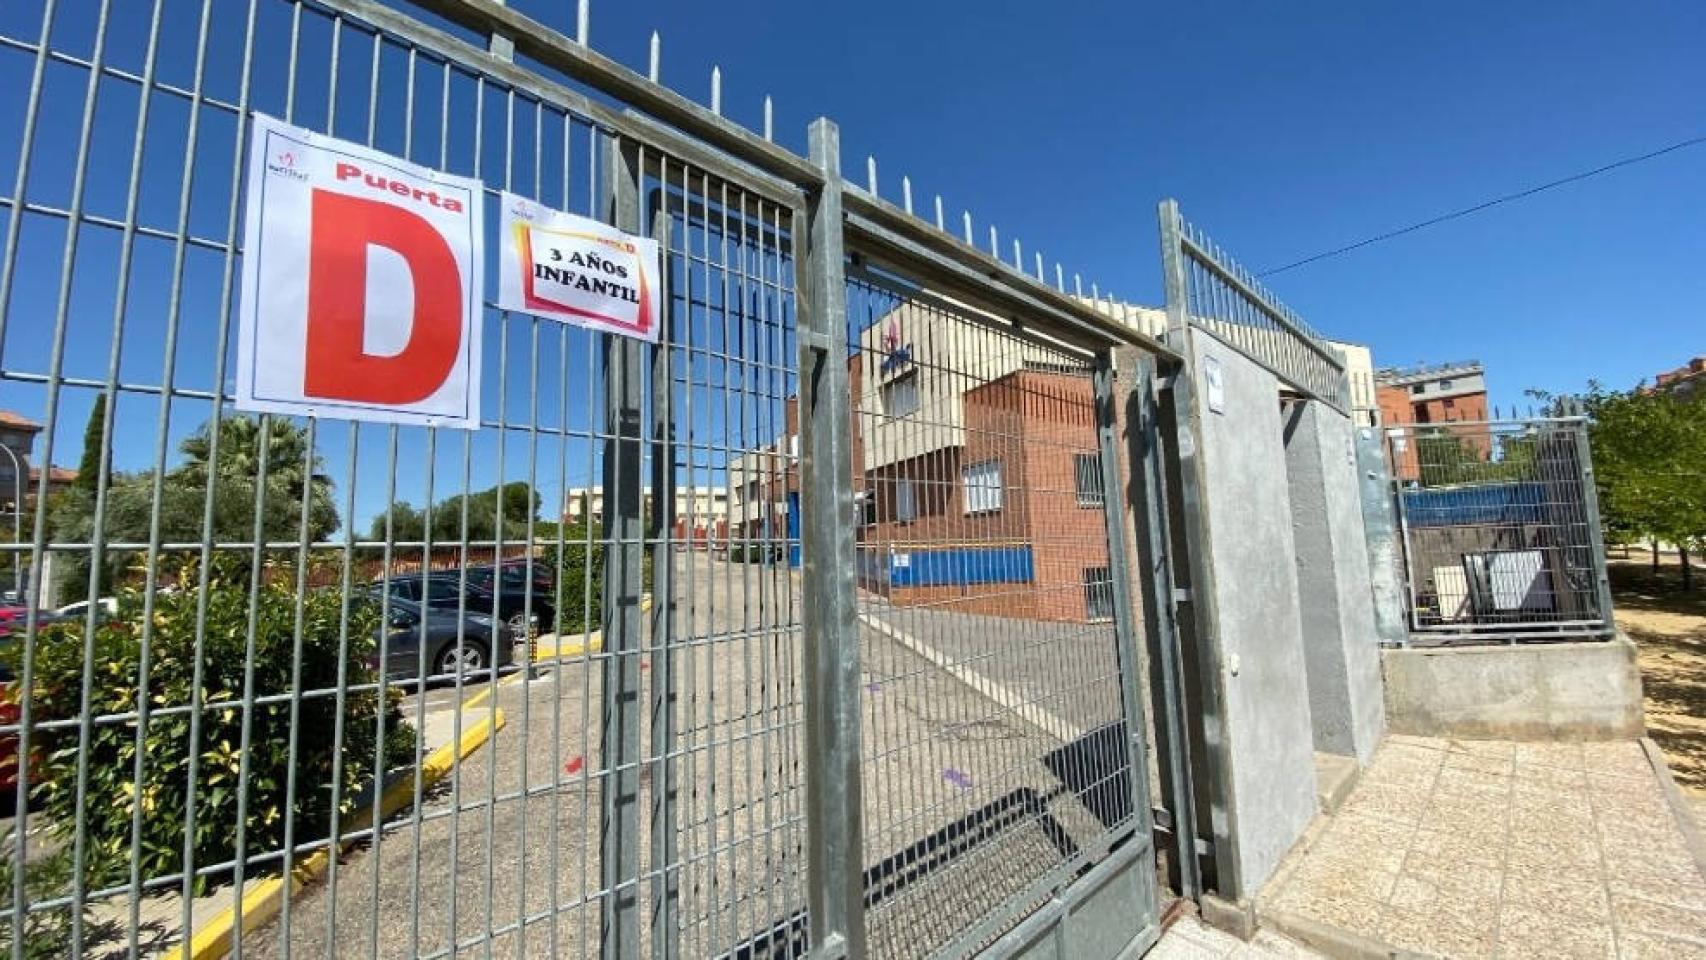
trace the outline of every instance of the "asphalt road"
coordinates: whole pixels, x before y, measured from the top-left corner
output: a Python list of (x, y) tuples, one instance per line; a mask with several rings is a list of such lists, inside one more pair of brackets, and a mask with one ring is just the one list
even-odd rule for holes
[[(602, 910), (627, 900), (637, 905), (645, 950), (654, 903), (652, 856), (653, 780), (668, 762), (676, 773), (676, 842), (668, 876), (677, 886), (682, 957), (715, 957), (795, 927), (805, 903), (802, 647), (797, 580), (784, 569), (724, 563), (695, 554), (677, 564), (676, 731), (665, 759), (650, 750), (651, 655), (649, 635), (631, 657), (641, 663), (640, 874), (612, 891), (601, 879), (599, 849), (603, 794), (612, 772), (601, 764), (602, 678), (613, 651), (542, 668), (535, 680), (507, 679), (492, 698), (464, 714), (464, 723), (501, 708), (508, 724), (414, 810), (395, 818), (379, 841), (348, 853), (334, 873), (292, 898), (288, 927), (277, 921), (245, 938), (246, 957), (296, 956), (401, 957), (462, 952), (494, 957), (596, 956)], [(923, 617), (868, 605), (887, 629), (862, 625), (864, 858), (874, 902), (867, 921), (874, 954), (889, 956), (923, 955), (1010, 902), (1068, 854), (1092, 842), (1121, 811), (1105, 801), (1120, 783), (1093, 731), (1118, 719), (1118, 688), (1105, 688), (1108, 666), (1087, 655), (1089, 631), (1112, 627), (1011, 621), (993, 624), (938, 611)], [(1061, 731), (1085, 734), (1069, 749)]]

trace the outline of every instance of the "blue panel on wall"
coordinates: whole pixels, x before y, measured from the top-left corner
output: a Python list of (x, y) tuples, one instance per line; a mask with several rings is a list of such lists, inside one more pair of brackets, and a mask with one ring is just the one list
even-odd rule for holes
[(1546, 502), (1544, 485), (1537, 483), (1508, 483), (1435, 489), (1412, 490), (1402, 493), (1405, 515), (1410, 527), (1424, 527), (1509, 524), (1546, 522)]
[(1024, 583), (1033, 580), (1032, 550), (1025, 546), (1006, 547), (941, 549), (937, 550), (898, 550), (889, 557), (889, 582), (896, 587), (910, 587), (999, 583)]

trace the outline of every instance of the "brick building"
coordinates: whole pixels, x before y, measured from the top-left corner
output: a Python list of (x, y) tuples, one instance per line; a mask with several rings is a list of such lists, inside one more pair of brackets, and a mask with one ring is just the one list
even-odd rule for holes
[(1670, 371), (1660, 373), (1655, 376), (1652, 390), (1669, 392), (1677, 396), (1685, 397), (1690, 396), (1706, 382), (1706, 356), (1696, 356), (1683, 366)]
[[(1112, 596), (1090, 373), (1053, 350), (955, 319), (942, 319), (910, 301), (884, 315), (860, 334), (848, 360), (854, 415), (852, 436), (860, 585), (897, 605), (940, 605), (955, 612), (1049, 620), (1084, 621), (1112, 616)], [(753, 537), (798, 537), (797, 408), (793, 398), (785, 403), (785, 433), (776, 442), (730, 461), (731, 530)]]
[[(1386, 368), (1375, 373), (1376, 395), (1381, 423), (1384, 427), (1462, 423), (1481, 423), (1490, 419), (1483, 366), (1479, 361), (1469, 360), (1408, 368)], [(1403, 448), (1404, 440), (1394, 440), (1393, 455), (1395, 472), (1399, 480), (1417, 480), (1421, 473), (1416, 451)], [(1464, 431), (1463, 442), (1484, 458), (1491, 456), (1490, 438), (1484, 430)]]

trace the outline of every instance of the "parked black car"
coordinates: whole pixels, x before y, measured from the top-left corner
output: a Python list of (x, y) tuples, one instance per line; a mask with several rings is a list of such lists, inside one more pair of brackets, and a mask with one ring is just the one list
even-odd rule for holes
[[(413, 601), (393, 596), (389, 602), (389, 623), (381, 629), (386, 652), (386, 680), (391, 681), (420, 679), (420, 653), (424, 638), (428, 679), (453, 677), (460, 671), (465, 679), (480, 676), (495, 667), (500, 669), (512, 663), (514, 658), (514, 637), (503, 623), (471, 611), (459, 619), (455, 612), (424, 607)], [(374, 667), (379, 666), (376, 653), (372, 658)]]
[[(389, 590), (392, 597), (424, 604), (432, 609), (454, 613), (458, 609), (488, 617), (492, 616), (495, 606), (497, 617), (514, 637), (523, 637), (542, 625), (549, 626), (555, 623), (554, 611), (550, 603), (554, 593), (535, 589), (529, 606), (524, 583), (514, 586), (502, 581), (502, 591), (495, 599), (489, 585), (493, 581), (488, 567), (483, 583), (476, 579), (474, 568), (469, 570), (465, 589), (459, 572), (429, 573), (426, 578), (424, 596), (422, 579), (418, 573), (395, 576), (389, 581)], [(376, 581), (371, 585), (376, 591), (383, 586), (383, 581)]]

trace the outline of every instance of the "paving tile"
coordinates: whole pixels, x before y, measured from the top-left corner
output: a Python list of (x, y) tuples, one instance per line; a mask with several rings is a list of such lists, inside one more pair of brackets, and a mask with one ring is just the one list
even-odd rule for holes
[(1385, 901), (1398, 875), (1396, 868), (1390, 870), (1352, 860), (1330, 860), (1311, 857), (1288, 879), (1287, 888), (1304, 890), (1312, 894), (1335, 897), (1355, 897), (1381, 902)]
[(1465, 771), (1476, 773), (1510, 776), (1514, 769), (1514, 759), (1510, 754), (1494, 755), (1479, 753), (1460, 754), (1456, 753), (1447, 753), (1444, 765), (1446, 771)]
[(1585, 791), (1587, 784), (1587, 776), (1583, 769), (1541, 765), (1524, 765), (1520, 764), (1516, 766), (1514, 776), (1518, 784), (1529, 783), (1559, 790)]
[(1294, 914), (1345, 931), (1367, 937), (1378, 935), (1383, 906), (1380, 902), (1356, 897), (1338, 897), (1290, 889), (1274, 900), (1272, 907), (1275, 911)]
[(1448, 763), (1450, 755), (1472, 755), (1491, 758), (1506, 759), (1514, 759), (1516, 743), (1502, 740), (1450, 740), (1447, 745)]
[(1590, 773), (1610, 775), (1643, 780), (1651, 782), (1653, 775), (1651, 763), (1637, 741), (1614, 741), (1603, 743), (1587, 743), (1582, 746), (1583, 764)]
[(1632, 896), (1625, 892), (1612, 895), (1612, 913), (1620, 930), (1686, 937), (1706, 941), (1706, 912)]
[(1389, 909), (1383, 916), (1378, 933), (1379, 940), (1390, 946), (1458, 960), (1493, 957), (1496, 939), (1494, 919), (1472, 906), (1454, 905), (1418, 910)]
[(1632, 878), (1612, 876), (1607, 879), (1607, 887), (1613, 895), (1630, 894), (1657, 902), (1668, 903), (1695, 910), (1706, 910), (1706, 885), (1697, 880), (1681, 879), (1674, 876), (1657, 877), (1653, 876)]
[(1400, 787), (1359, 785), (1342, 808), (1342, 812), (1355, 815), (1381, 817), (1407, 822), (1414, 822), (1419, 819), (1426, 805), (1427, 793)]
[(1406, 870), (1430, 869), (1436, 867), (1446, 870), (1480, 868), (1498, 870), (1502, 868), (1504, 857), (1502, 846), (1491, 846), (1477, 839), (1438, 829), (1425, 828), (1418, 831), (1411, 845), (1410, 853), (1405, 866)]
[(1610, 916), (1608, 895), (1602, 879), (1594, 872), (1589, 878), (1561, 877), (1553, 870), (1538, 874), (1510, 871), (1503, 877), (1502, 900), (1508, 908), (1545, 912), (1555, 911), (1595, 922), (1606, 922)]
[(1706, 943), (1665, 937), (1637, 932), (1618, 934), (1619, 957), (1623, 960), (1706, 960)]
[(1220, 960), (1227, 956), (1227, 952), (1212, 948), (1197, 941), (1178, 935), (1176, 930), (1171, 930), (1163, 936), (1152, 950), (1145, 955), (1146, 960)]
[(1578, 834), (1554, 833), (1513, 838), (1505, 850), (1505, 861), (1508, 872), (1542, 872), (1574, 867), (1593, 869), (1600, 863), (1600, 853), (1597, 845), (1591, 837)]
[(1400, 734), (1389, 734), (1384, 742), (1387, 747), (1401, 747), (1416, 748), (1436, 752), (1443, 752), (1449, 747), (1449, 741), (1439, 738), (1426, 737)]
[(1562, 912), (1515, 908), (1508, 906), (1499, 913), (1497, 956), (1514, 960), (1525, 960), (1542, 957), (1564, 960), (1611, 960), (1617, 956), (1612, 927), (1608, 922), (1585, 921)]
[(1583, 757), (1580, 744), (1574, 743), (1518, 743), (1515, 748), (1515, 763), (1519, 769), (1528, 766), (1556, 767), (1572, 770), (1582, 769)]
[(1230, 955), (1230, 960), (1315, 960), (1321, 955), (1298, 943), (1269, 930), (1260, 929), (1248, 944), (1244, 944)]

